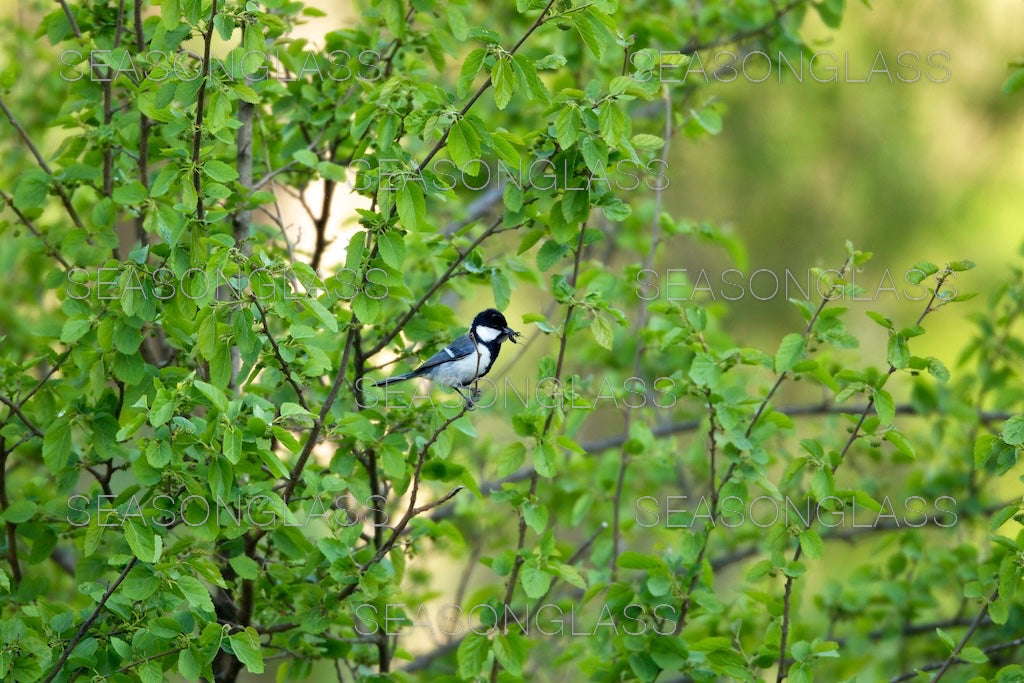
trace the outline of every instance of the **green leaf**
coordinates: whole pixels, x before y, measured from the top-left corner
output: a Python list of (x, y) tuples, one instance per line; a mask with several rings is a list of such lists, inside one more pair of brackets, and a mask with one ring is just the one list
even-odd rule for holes
[(323, 304), (318, 299), (311, 297), (305, 297), (303, 301), (309, 309), (325, 327), (330, 332), (335, 333), (339, 330), (337, 320)]
[(168, 31), (176, 28), (180, 22), (180, 17), (179, 0), (163, 0), (161, 7), (161, 19), (163, 27)]
[(553, 576), (534, 564), (525, 564), (522, 569), (521, 578), (521, 583), (527, 596), (533, 599), (537, 599), (543, 596), (550, 587)]
[(87, 318), (70, 318), (65, 323), (61, 332), (60, 341), (66, 344), (72, 344), (77, 341), (89, 331), (92, 321)]
[(178, 671), (186, 680), (193, 681), (197, 680), (201, 674), (201, 668), (197, 657), (192, 647), (188, 647), (180, 651), (178, 655)]
[(464, 98), (468, 93), (473, 81), (481, 68), (487, 51), (482, 48), (478, 48), (471, 51), (467, 56), (461, 67), (457, 83), (457, 87), (456, 91), (459, 98)]
[(1019, 446), (1024, 445), (1024, 415), (1016, 415), (1003, 422), (1001, 426), (1002, 439), (1007, 444), (1013, 446)]
[(874, 391), (874, 407), (882, 424), (887, 425), (892, 424), (895, 414), (895, 403), (893, 398), (890, 393), (882, 389)]
[(24, 500), (20, 500), (11, 503), (5, 512), (0, 516), (4, 521), (15, 524), (19, 524), (27, 521), (33, 517), (37, 509), (37, 505), (32, 501)]
[(560, 146), (564, 149), (571, 147), (577, 139), (579, 131), (579, 126), (578, 115), (573, 107), (565, 106), (561, 108), (555, 120), (555, 132)]
[(257, 578), (259, 570), (259, 565), (256, 561), (245, 555), (239, 555), (232, 557), (229, 561), (230, 565), (241, 578), (251, 580)]
[(215, 386), (201, 380), (196, 379), (193, 383), (196, 388), (209, 400), (213, 407), (222, 413), (228, 413), (228, 401), (223, 391)]
[(397, 194), (397, 207), (399, 218), (404, 226), (411, 230), (415, 230), (426, 223), (426, 208), (423, 190), (417, 182), (405, 182)]
[(42, 454), (44, 462), (51, 473), (56, 474), (68, 466), (72, 450), (71, 424), (67, 418), (58, 418), (44, 431)]
[(602, 61), (606, 46), (611, 37), (606, 27), (592, 15), (590, 8), (572, 15), (573, 22), (583, 41), (588, 49), (598, 61)]
[(250, 672), (256, 674), (265, 672), (261, 648), (258, 634), (254, 628), (250, 626), (243, 631), (230, 635), (228, 639), (234, 653)]
[(492, 642), (493, 649), (495, 657), (504, 669), (513, 676), (520, 677), (523, 672), (523, 666), (526, 656), (525, 640), (513, 631), (497, 635)]
[(640, 553), (633, 551), (626, 551), (619, 554), (616, 564), (621, 568), (627, 569), (648, 570), (659, 570), (664, 569), (665, 565), (661, 559), (654, 556)]
[(548, 520), (548, 512), (546, 506), (536, 503), (527, 502), (523, 506), (523, 516), (528, 526), (539, 534), (544, 532), (547, 526)]
[(232, 464), (238, 464), (241, 458), (243, 437), (240, 429), (234, 425), (230, 425), (225, 428), (225, 433), (223, 439), (223, 450), (225, 458)]
[(121, 205), (133, 205), (141, 203), (147, 199), (147, 193), (143, 185), (138, 180), (131, 183), (114, 188), (112, 195), (114, 202)]
[(568, 252), (569, 246), (553, 240), (546, 240), (537, 253), (536, 262), (538, 269), (542, 272), (546, 272)]
[(988, 659), (987, 655), (979, 648), (974, 646), (968, 646), (961, 649), (960, 657), (966, 661), (971, 663), (980, 664), (986, 663)]
[(879, 325), (887, 329), (892, 330), (894, 329), (893, 321), (888, 316), (872, 311), (867, 311), (866, 315)]
[(406, 250), (403, 236), (393, 229), (382, 233), (378, 237), (378, 244), (381, 256), (385, 263), (393, 269), (400, 270), (406, 256)]
[(916, 459), (916, 452), (913, 446), (907, 438), (900, 432), (894, 429), (891, 429), (885, 433), (885, 439), (891, 443), (903, 454), (912, 459)]
[(661, 149), (665, 143), (663, 138), (649, 134), (636, 134), (630, 139), (634, 147), (644, 150), (653, 151)]
[(541, 476), (546, 477), (553, 477), (556, 473), (557, 461), (555, 448), (550, 444), (545, 442), (534, 447), (532, 455), (534, 467)]
[(844, 4), (845, 0), (823, 0), (814, 4), (824, 24), (830, 28), (835, 29), (839, 28), (842, 20)]
[(203, 173), (215, 181), (221, 183), (230, 182), (238, 179), (239, 175), (236, 169), (226, 163), (216, 159), (210, 159), (205, 162), (203, 166)]
[(775, 373), (781, 373), (790, 371), (803, 355), (805, 344), (805, 339), (801, 334), (791, 333), (785, 336), (781, 341), (775, 356)]
[(474, 632), (469, 634), (458, 647), (457, 656), (459, 674), (463, 679), (472, 680), (483, 672), (490, 655), (490, 641), (485, 635)]
[(507, 106), (511, 99), (514, 92), (514, 75), (512, 67), (507, 59), (498, 59), (495, 63), (491, 75), (494, 88), (494, 97), (495, 103), (499, 110), (503, 110)]
[(132, 552), (141, 562), (155, 563), (159, 560), (162, 550), (162, 538), (149, 527), (130, 518), (124, 528), (125, 537)]
[(495, 305), (500, 309), (505, 309), (509, 305), (511, 297), (511, 283), (505, 273), (498, 269), (492, 271), (491, 278), (492, 292), (494, 297)]
[(211, 615), (214, 613), (214, 606), (212, 600), (208, 591), (201, 581), (194, 577), (185, 575), (178, 578), (176, 582), (177, 587), (184, 595), (190, 606)]
[(905, 337), (899, 334), (893, 334), (889, 336), (887, 358), (889, 363), (894, 367), (898, 369), (906, 368), (910, 360), (910, 354), (906, 339)]
[(941, 383), (945, 383), (949, 381), (950, 377), (949, 371), (942, 361), (933, 357), (927, 358), (928, 364), (927, 368), (929, 373)]
[(49, 190), (50, 176), (38, 169), (31, 169), (19, 175), (14, 191), (13, 202), (15, 207), (23, 211), (42, 207), (45, 202)]
[(605, 316), (596, 313), (591, 325), (591, 330), (597, 343), (606, 349), (611, 350), (613, 343), (613, 333), (611, 325)]
[(319, 160), (318, 156), (315, 153), (308, 149), (300, 149), (292, 154), (292, 158), (299, 163), (309, 167), (317, 167)]
[(820, 559), (824, 553), (824, 544), (819, 534), (813, 530), (807, 529), (800, 534), (799, 539), (800, 546), (804, 554), (810, 559)]
[(710, 355), (702, 351), (697, 353), (693, 360), (688, 375), (699, 386), (707, 387), (713, 389), (717, 387), (721, 376), (721, 370)]
[(382, 467), (385, 474), (388, 478), (393, 480), (402, 479), (405, 475), (406, 461), (401, 451), (393, 448), (384, 448), (382, 454)]
[(242, 82), (235, 82), (229, 84), (230, 89), (236, 93), (242, 101), (252, 104), (259, 104), (261, 99), (258, 93), (250, 86)]
[(450, 158), (461, 170), (476, 159), (479, 152), (479, 143), (475, 131), (472, 130), (472, 126), (463, 119), (459, 119), (449, 128), (448, 146), (447, 146)]

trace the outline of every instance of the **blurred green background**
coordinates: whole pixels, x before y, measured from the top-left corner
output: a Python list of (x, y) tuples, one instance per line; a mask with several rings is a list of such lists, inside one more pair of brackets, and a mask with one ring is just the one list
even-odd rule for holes
[[(871, 10), (857, 0), (848, 2), (840, 30), (827, 29), (813, 12), (806, 17), (807, 37), (818, 39), (815, 48), (838, 56), (838, 82), (819, 83), (805, 70), (802, 83), (788, 73), (781, 83), (775, 70), (761, 84), (742, 78), (713, 87), (725, 108), (723, 133), (695, 143), (678, 138), (672, 152), (667, 207), (674, 215), (729, 225), (748, 249), (744, 278), (763, 267), (783, 275), (787, 268), (805, 282), (810, 266), (835, 267), (842, 261), (844, 239), (875, 254), (856, 279), (876, 301), (849, 301), (855, 335), (864, 337), (864, 360), (884, 360), (885, 333), (862, 314), (867, 310), (885, 311), (899, 324), (912, 324), (922, 304), (904, 297), (922, 293), (902, 280), (905, 271), (919, 261), (974, 260), (979, 266), (956, 281), (958, 291), (979, 291), (979, 298), (938, 315), (929, 324), (943, 326), (943, 334), (922, 337), (915, 353), (938, 356), (950, 364), (969, 333), (964, 317), (983, 307), (984, 294), (1005, 280), (1010, 265), (1021, 265), (1022, 226), (1020, 200), (1024, 177), (1024, 111), (1020, 97), (1001, 93), (1010, 61), (1023, 56), (1024, 3), (1008, 0), (988, 2), (876, 2)], [(781, 293), (767, 302), (748, 295), (732, 306), (731, 331), (747, 343), (771, 348), (781, 334), (800, 322), (798, 314)], [(666, 268), (706, 269), (712, 287), (719, 288), (721, 271), (730, 266), (719, 249), (679, 249), (657, 267), (664, 281)], [(919, 79), (902, 83), (896, 74), (912, 79), (913, 71), (899, 67), (896, 56), (905, 51), (918, 53)], [(752, 80), (766, 76), (765, 59), (750, 58), (747, 72)], [(770, 276), (757, 276), (754, 289), (763, 298), (774, 288)], [(888, 270), (901, 294), (878, 290)], [(867, 76), (881, 54), (894, 82), (882, 71)], [(932, 60), (946, 69), (929, 67), (925, 60), (931, 52), (943, 53)], [(830, 64), (825, 54), (815, 63)]]

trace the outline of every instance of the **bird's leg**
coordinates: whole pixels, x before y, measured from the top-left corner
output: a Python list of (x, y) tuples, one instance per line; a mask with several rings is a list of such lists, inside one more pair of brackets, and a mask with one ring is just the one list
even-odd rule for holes
[(451, 387), (464, 399), (467, 410), (472, 410), (476, 407), (472, 398), (467, 396), (457, 387)]
[(473, 382), (473, 387), (471, 393), (472, 400), (475, 402), (481, 398), (482, 392), (479, 388), (478, 384), (478, 380)]

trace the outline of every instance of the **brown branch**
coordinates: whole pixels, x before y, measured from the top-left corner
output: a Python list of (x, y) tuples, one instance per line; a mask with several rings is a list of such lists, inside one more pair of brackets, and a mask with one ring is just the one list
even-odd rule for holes
[(197, 93), (197, 106), (195, 118), (195, 129), (192, 148), (192, 176), (193, 184), (197, 197), (196, 213), (199, 221), (205, 220), (205, 211), (202, 193), (202, 171), (200, 165), (200, 155), (206, 91), (210, 75), (210, 60), (212, 40), (215, 27), (214, 20), (217, 13), (217, 0), (212, 0), (211, 11), (206, 32), (204, 38), (204, 52), (202, 74), (202, 82)]
[[(14, 586), (18, 587), (21, 581), (21, 573), (17, 549), (16, 527), (14, 523), (7, 521), (5, 523), (7, 539), (7, 554), (9, 563), (11, 567)], [(9, 501), (7, 495), (6, 470), (7, 458), (10, 452), (6, 448), (6, 438), (0, 435), (0, 514), (5, 513), (9, 506)]]
[(43, 438), (43, 432), (38, 429), (25, 415), (22, 411), (20, 405), (12, 401), (0, 393), (0, 402), (9, 407), (13, 414), (17, 416), (35, 437)]
[[(139, 115), (140, 133), (137, 166), (141, 184), (148, 190), (150, 185), (148, 175), (149, 138), (151, 123), (148, 117), (140, 110)], [(145, 37), (142, 19), (143, 11), (143, 5), (142, 0), (134, 0), (133, 19), (136, 51), (141, 54), (145, 49)], [(142, 245), (146, 245), (149, 241), (144, 227), (145, 211), (145, 206), (143, 206), (138, 217), (136, 229), (137, 237)]]
[(319, 269), (324, 252), (328, 244), (326, 236), (327, 226), (331, 211), (331, 206), (337, 185), (336, 181), (324, 180), (324, 191), (320, 214), (314, 219), (315, 237), (315, 245), (310, 264), (311, 268), (315, 271)]
[(993, 592), (974, 620), (948, 657), (931, 679), (929, 683), (936, 683), (940, 680), (959, 657), (967, 643), (981, 624), (988, 613), (990, 605), (998, 598), (998, 587)]
[(349, 328), (341, 362), (337, 375), (322, 406), (296, 463), (289, 474), (288, 481), (281, 496), (286, 503), (290, 499), (313, 449), (317, 442), (331, 408), (337, 397), (341, 385), (345, 379), (347, 367), (353, 349), (356, 330), (354, 326)]
[[(492, 79), (490, 75), (459, 112), (452, 124), (447, 127), (438, 141), (422, 161), (418, 164), (417, 173), (421, 173), (439, 151), (445, 147), (450, 132), (457, 120), (461, 119), (492, 84)], [(526, 40), (543, 24), (555, 1), (550, 0), (537, 18), (524, 34), (507, 53), (513, 56)]]
[(479, 245), (496, 231), (501, 224), (503, 219), (499, 217), (456, 258), (445, 271), (428, 289), (424, 294), (397, 322), (394, 327), (377, 342), (364, 356), (368, 358), (373, 356), (387, 346), (400, 332), (437, 290), (447, 282), (455, 271), (463, 262)]
[[(955, 658), (941, 662), (937, 662), (924, 665), (915, 669), (915, 671), (903, 674), (890, 679), (890, 683), (899, 683), (912, 680), (916, 678), (918, 672), (923, 672), (932, 671), (938, 669), (943, 669), (943, 671), (953, 665), (971, 663), (957, 656)], [(1024, 645), (1024, 637), (1020, 637), (1010, 641), (989, 646), (980, 650), (987, 655)], [(933, 682), (938, 679), (932, 678)]]
[(47, 253), (61, 264), (65, 270), (70, 270), (71, 266), (62, 256), (59, 252), (35, 226), (32, 221), (21, 212), (13, 203), (13, 198), (0, 189), (0, 199), (13, 211), (20, 221), (43, 245)]
[[(611, 580), (614, 584), (617, 580), (617, 560), (620, 553), (621, 531), (620, 527), (621, 499), (624, 487), (626, 472), (630, 459), (624, 441), (620, 454), (620, 463), (613, 500), (613, 541), (611, 563)], [(660, 186), (656, 189), (651, 230), (652, 234), (648, 253), (644, 263), (644, 272), (652, 269), (661, 236), (660, 218), (664, 186)], [(648, 317), (648, 306), (641, 306), (636, 328), (637, 332), (637, 344), (634, 355), (631, 377), (636, 377), (640, 375), (642, 357), (645, 350), (643, 331), (646, 326)], [(672, 101), (666, 90), (663, 99), (665, 110), (665, 137), (661, 157), (662, 164), (667, 164), (668, 155), (673, 128), (672, 111)], [(633, 409), (632, 404), (627, 403), (623, 432), (627, 440), (632, 425)], [(711, 455), (712, 469), (712, 485), (714, 485), (714, 421), (712, 421), (712, 451)], [(708, 391), (709, 407), (713, 408)]]
[[(52, 178), (54, 173), (20, 124), (6, 105), (2, 97), (0, 97), (0, 109), (17, 132), (36, 160), (40, 168)], [(69, 196), (61, 183), (54, 179), (54, 187), (73, 223), (80, 229), (85, 229), (83, 224), (72, 204)], [(91, 237), (87, 241), (91, 244)]]
[(422, 467), (429, 449), (449, 426), (464, 415), (469, 409), (469, 405), (464, 405), (460, 411), (446, 421), (435, 430), (431, 437), (420, 449), (417, 456), (417, 464), (413, 475), (409, 501), (406, 511), (403, 516), (393, 529), (391, 535), (367, 562), (359, 567), (357, 574), (356, 581), (346, 586), (339, 594), (339, 600), (344, 600), (355, 592), (358, 587), (358, 580), (374, 565), (381, 561), (393, 548), (411, 520), (418, 515), (443, 504), (452, 498), (466, 487), (461, 486), (457, 487), (442, 497), (428, 504), (418, 507), (414, 506), (417, 500)]
[(260, 315), (260, 320), (265, 335), (271, 343), (275, 357), (281, 367), (281, 371), (295, 392), (297, 396), (299, 403), (305, 410), (309, 411), (309, 407), (304, 395), (302, 388), (292, 376), (292, 372), (289, 363), (284, 360), (277, 342), (269, 328), (266, 313), (255, 296), (251, 294), (250, 299), (256, 307)]
[[(787, 574), (785, 583), (783, 599), (783, 614), (781, 628), (779, 663), (777, 671), (777, 683), (781, 683), (786, 678), (788, 667), (787, 668), (786, 650), (790, 620), (792, 588), (794, 581), (794, 577)], [(839, 459), (830, 467), (833, 475), (845, 458), (853, 444), (859, 436), (864, 423), (874, 407), (876, 394), (872, 393), (862, 411), (856, 424), (839, 454)], [(926, 316), (935, 309), (934, 304), (943, 285), (951, 273), (948, 269), (937, 277), (936, 285), (928, 302), (914, 325), (920, 325)], [(895, 373), (897, 369), (893, 364), (889, 362), (888, 371), (879, 384), (879, 388), (885, 385), (887, 379)], [(802, 545), (798, 544), (793, 555), (792, 562), (797, 562), (802, 555)], [(804, 528), (810, 529), (810, 519)]]
[[(519, 519), (517, 544), (512, 569), (507, 580), (503, 603), (501, 628), (506, 624), (504, 617), (512, 601), (521, 568), (524, 562), (522, 554), (525, 544), (527, 529), (526, 517), (520, 508), (518, 514)], [(555, 381), (560, 381), (563, 367), (571, 319), (576, 306), (575, 302), (570, 302), (567, 307), (560, 336), (559, 348), (554, 375)], [(583, 250), (583, 242), (587, 224), (585, 220), (580, 227), (572, 272), (568, 282), (571, 288), (575, 288), (578, 280)], [(555, 413), (553, 406), (548, 413), (539, 438), (544, 439), (549, 433)], [(528, 498), (532, 498), (536, 493), (540, 475), (535, 469), (530, 478)], [(495, 657), (490, 674), (490, 683), (497, 683), (501, 663)]]
[(58, 661), (43, 683), (51, 683), (57, 675), (75, 647), (83, 638), (91, 626), (95, 622), (107, 601), (138, 561), (138, 558), (133, 556), (121, 573), (109, 587), (99, 601), (91, 614), (78, 630), (66, 647)]
[(738, 32), (729, 36), (706, 42), (691, 42), (679, 50), (680, 54), (689, 54), (717, 47), (738, 43), (746, 39), (766, 34), (787, 14), (801, 5), (805, 4), (805, 0), (793, 0), (787, 5), (777, 8), (771, 20), (760, 26), (750, 29)]

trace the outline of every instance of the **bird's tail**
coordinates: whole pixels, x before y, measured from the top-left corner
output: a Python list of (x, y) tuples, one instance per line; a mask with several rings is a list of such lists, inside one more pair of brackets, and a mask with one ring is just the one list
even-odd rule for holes
[(415, 373), (411, 372), (405, 374), (394, 376), (374, 382), (373, 387), (384, 387), (410, 379), (416, 376)]

